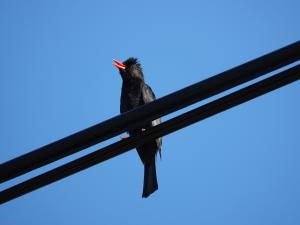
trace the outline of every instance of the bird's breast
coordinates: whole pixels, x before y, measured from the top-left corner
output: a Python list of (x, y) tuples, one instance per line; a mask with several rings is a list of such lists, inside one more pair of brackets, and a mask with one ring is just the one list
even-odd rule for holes
[(141, 95), (141, 88), (135, 87), (137, 88), (123, 87), (122, 86), (121, 101), (121, 105), (120, 109), (121, 113), (128, 111), (135, 108), (139, 106), (141, 101), (140, 101), (142, 96)]

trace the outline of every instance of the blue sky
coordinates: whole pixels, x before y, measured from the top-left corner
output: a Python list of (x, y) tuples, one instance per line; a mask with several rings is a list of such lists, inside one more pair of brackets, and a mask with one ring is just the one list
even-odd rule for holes
[[(121, 80), (116, 70), (112, 65), (112, 58), (123, 60), (130, 56), (138, 57), (142, 63), (147, 81), (159, 97), (299, 40), (300, 2), (295, 0), (269, 1), (153, 1), (146, 2), (136, 1), (14, 1), (2, 0), (0, 4), (0, 100), (1, 104), (0, 119), (0, 161), (3, 162), (109, 118), (118, 115)], [(148, 199), (141, 199), (143, 168), (135, 151), (132, 151), (12, 201), (0, 207), (1, 224), (19, 225), (54, 224), (129, 224), (207, 224), (253, 225), (300, 224), (299, 137), (300, 115), (299, 93), (300, 81), (172, 134), (163, 139), (163, 159), (158, 161), (159, 190)], [(45, 170), (43, 169), (2, 185), (1, 189)], [(78, 153), (78, 157), (96, 148)], [(45, 169), (52, 168), (59, 164), (55, 163)]]

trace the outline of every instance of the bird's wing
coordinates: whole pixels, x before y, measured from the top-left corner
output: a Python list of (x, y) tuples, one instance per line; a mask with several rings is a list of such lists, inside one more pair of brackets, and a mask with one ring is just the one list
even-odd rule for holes
[(146, 84), (143, 84), (142, 89), (142, 96), (144, 103), (145, 104), (146, 104), (155, 100), (156, 98), (154, 93), (151, 88), (151, 87)]
[[(155, 100), (156, 98), (154, 93), (150, 87), (146, 84), (144, 84), (142, 88), (142, 95), (143, 103), (146, 104), (151, 102)], [(156, 141), (160, 156), (161, 156), (161, 152), (160, 151), (162, 143), (162, 138), (157, 138)], [(150, 126), (155, 126), (161, 123), (161, 122), (160, 118), (156, 119), (157, 120), (152, 121)]]

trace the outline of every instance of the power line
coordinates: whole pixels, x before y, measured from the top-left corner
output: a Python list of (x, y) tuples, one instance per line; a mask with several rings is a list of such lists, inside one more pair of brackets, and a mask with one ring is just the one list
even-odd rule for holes
[(224, 72), (192, 85), (168, 95), (146, 105), (131, 111), (115, 117), (64, 138), (33, 151), (1, 164), (0, 167), (0, 182), (4, 182), (35, 169), (67, 156), (124, 132), (127, 130), (141, 126), (143, 124), (202, 100), (217, 94), (263, 75), (274, 70), (294, 62), (300, 59), (300, 41), (292, 44), (268, 54)]
[(250, 100), (286, 85), (300, 79), (300, 64), (287, 70), (272, 76), (261, 81), (244, 88), (220, 98), (169, 120), (147, 130), (135, 136), (132, 136), (127, 139), (120, 141), (105, 147), (87, 155), (35, 177), (0, 192), (0, 202), (1, 204), (23, 195), (44, 186), (64, 178), (85, 169), (109, 159), (128, 151), (146, 141), (166, 135), (190, 125), (194, 123), (219, 113)]

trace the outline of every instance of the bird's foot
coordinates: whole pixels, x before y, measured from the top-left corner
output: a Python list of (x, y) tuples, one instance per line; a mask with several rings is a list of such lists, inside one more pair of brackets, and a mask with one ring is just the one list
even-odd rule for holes
[(128, 137), (129, 136), (120, 136), (120, 140), (126, 140)]

